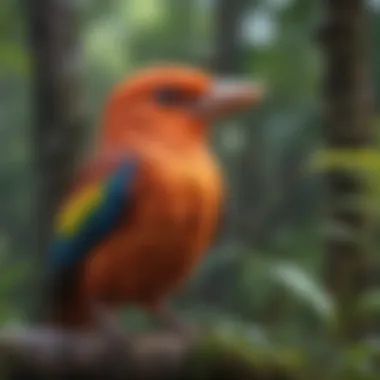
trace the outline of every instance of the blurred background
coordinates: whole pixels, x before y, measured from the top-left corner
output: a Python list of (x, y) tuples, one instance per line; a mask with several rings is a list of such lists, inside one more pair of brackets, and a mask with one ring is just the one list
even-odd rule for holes
[[(229, 190), (228, 206), (222, 231), (207, 257), (189, 284), (173, 299), (176, 309), (187, 319), (216, 325), (225, 334), (244, 334), (251, 344), (265, 350), (276, 350), (282, 347), (298, 347), (319, 370), (322, 362), (333, 371), (356, 373), (365, 378), (379, 374), (380, 291), (379, 284), (380, 212), (380, 160), (375, 155), (360, 166), (360, 172), (368, 185), (350, 205), (356, 214), (350, 217), (336, 212), (336, 201), (346, 189), (310, 166), (313, 157), (326, 146), (339, 147), (377, 146), (380, 129), (377, 114), (380, 92), (380, 1), (347, 1), (346, 5), (360, 3), (367, 12), (367, 21), (355, 24), (354, 32), (364, 39), (342, 61), (352, 60), (363, 69), (363, 83), (368, 86), (368, 106), (347, 106), (343, 112), (332, 99), (338, 96), (331, 88), (333, 81), (340, 90), (355, 93), (359, 85), (355, 81), (345, 87), (334, 82), (331, 76), (340, 71), (332, 48), (323, 49), (318, 32), (334, 9), (317, 0), (115, 0), (103, 1), (77, 0), (67, 13), (45, 15), (67, 32), (51, 38), (67, 38), (69, 47), (51, 42), (51, 55), (57, 54), (56, 62), (66, 61), (69, 72), (75, 72), (75, 104), (80, 107), (83, 136), (73, 139), (73, 145), (79, 145), (82, 153), (88, 151), (97, 133), (98, 121), (106, 96), (113, 85), (140, 67), (163, 61), (192, 63), (220, 74), (244, 77), (264, 83), (269, 91), (263, 106), (215, 126), (212, 138), (213, 147), (221, 161)], [(43, 105), (36, 99), (42, 76), (35, 68), (36, 55), (44, 47), (37, 44), (38, 24), (37, 10), (20, 1), (2, 0), (0, 10), (0, 260), (0, 325), (26, 324), (37, 297), (36, 274), (41, 272), (43, 257), (37, 238), (41, 233), (41, 213), (50, 208), (40, 205), (47, 193), (41, 194), (37, 183), (44, 170), (42, 150), (43, 130), (36, 125), (43, 119)], [(355, 288), (344, 292), (331, 280), (342, 278), (348, 255), (356, 270)], [(132, 329), (148, 329), (151, 323), (149, 318), (135, 310), (125, 310), (125, 324)], [(336, 343), (351, 335), (352, 329), (360, 331), (361, 341), (353, 340), (336, 348)], [(359, 132), (344, 138), (345, 128), (361, 129), (353, 124), (356, 119), (366, 132), (365, 139)], [(361, 20), (360, 6), (353, 5), (351, 11), (355, 20)], [(347, 166), (350, 160), (357, 164), (356, 156), (348, 156), (340, 166)], [(357, 224), (360, 215), (370, 222)], [(326, 106), (336, 110), (322, 113)]]

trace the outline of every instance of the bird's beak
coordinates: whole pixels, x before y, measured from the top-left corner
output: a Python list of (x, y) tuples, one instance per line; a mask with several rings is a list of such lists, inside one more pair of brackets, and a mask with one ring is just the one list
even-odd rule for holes
[(215, 80), (207, 94), (203, 96), (196, 106), (196, 111), (197, 115), (206, 120), (211, 121), (238, 111), (260, 102), (263, 96), (263, 88), (261, 85), (242, 81), (235, 81), (223, 79), (219, 80)]

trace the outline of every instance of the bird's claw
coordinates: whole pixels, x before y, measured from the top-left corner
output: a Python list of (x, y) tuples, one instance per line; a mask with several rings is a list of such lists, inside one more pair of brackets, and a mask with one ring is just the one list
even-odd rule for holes
[(111, 342), (118, 346), (125, 346), (126, 337), (126, 333), (117, 317), (101, 305), (99, 304), (94, 304), (94, 311), (98, 330)]

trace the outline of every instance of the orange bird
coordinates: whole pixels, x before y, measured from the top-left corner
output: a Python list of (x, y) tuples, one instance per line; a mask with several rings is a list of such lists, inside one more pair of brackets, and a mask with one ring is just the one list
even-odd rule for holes
[(216, 231), (223, 203), (223, 188), (219, 167), (210, 150), (207, 139), (212, 122), (217, 118), (255, 103), (260, 97), (260, 87), (242, 82), (219, 80), (197, 69), (178, 66), (163, 66), (144, 70), (119, 84), (109, 96), (101, 126), (100, 138), (93, 157), (80, 169), (73, 187), (58, 213), (49, 258), (49, 267), (54, 294), (53, 321), (60, 326), (75, 328), (92, 327), (97, 323), (95, 304), (112, 313), (125, 304), (135, 305), (163, 320), (172, 322), (176, 320), (163, 300), (184, 282), (209, 246)]

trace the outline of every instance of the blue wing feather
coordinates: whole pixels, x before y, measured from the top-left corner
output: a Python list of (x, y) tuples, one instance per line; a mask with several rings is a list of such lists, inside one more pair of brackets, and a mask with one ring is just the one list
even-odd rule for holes
[(62, 237), (56, 236), (50, 248), (49, 255), (49, 268), (53, 271), (72, 267), (83, 258), (90, 249), (101, 240), (115, 227), (125, 211), (125, 207), (130, 201), (130, 195), (136, 172), (137, 166), (137, 159), (121, 163), (105, 184), (103, 189), (104, 193), (100, 202), (89, 214), (76, 232), (71, 237)]

